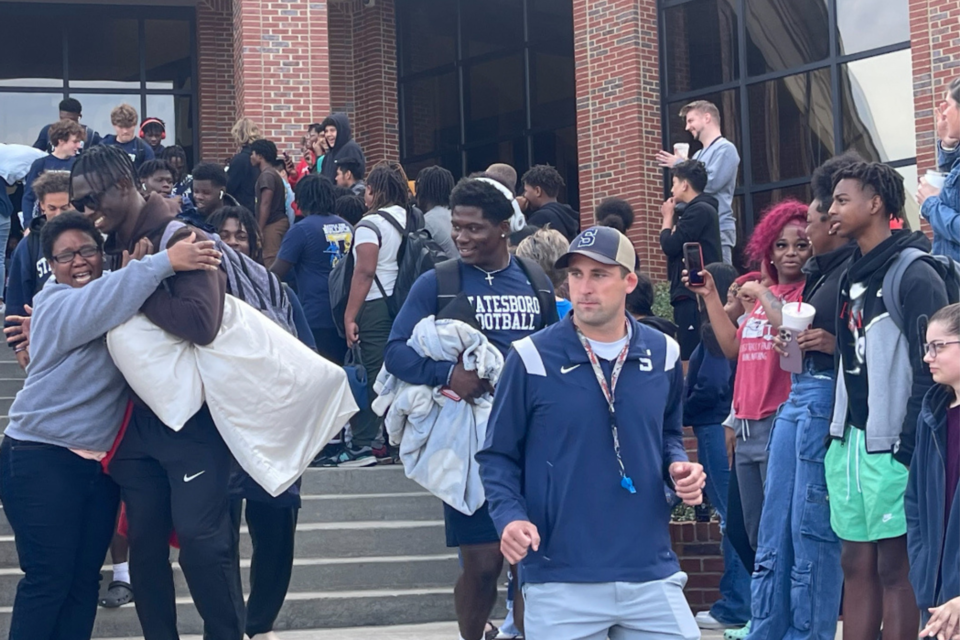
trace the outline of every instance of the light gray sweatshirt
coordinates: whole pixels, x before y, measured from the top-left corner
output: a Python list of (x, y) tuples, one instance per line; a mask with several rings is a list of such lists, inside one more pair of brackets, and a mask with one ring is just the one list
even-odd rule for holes
[(126, 383), (109, 354), (105, 337), (107, 332), (133, 317), (166, 277), (174, 275), (167, 253), (163, 251), (132, 262), (120, 270), (103, 274), (100, 278), (78, 289), (51, 281), (36, 296), (30, 335), (31, 358), (24, 387), (17, 396), (10, 410), (10, 422), (4, 433), (15, 439), (49, 444), (72, 449), (106, 452), (111, 449), (122, 422), (128, 392)]
[(697, 152), (693, 158), (702, 161), (707, 169), (708, 182), (704, 192), (717, 198), (719, 202), (718, 212), (720, 231), (736, 230), (736, 223), (732, 210), (732, 202), (736, 185), (737, 174), (741, 159), (735, 145), (725, 138), (721, 136), (707, 147)]

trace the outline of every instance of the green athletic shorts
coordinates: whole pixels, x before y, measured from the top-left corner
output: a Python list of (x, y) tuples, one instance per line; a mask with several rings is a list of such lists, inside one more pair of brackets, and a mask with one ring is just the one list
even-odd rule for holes
[(843, 441), (833, 440), (828, 448), (824, 462), (833, 530), (840, 539), (855, 542), (872, 542), (904, 536), (907, 531), (904, 502), (909, 470), (889, 453), (867, 453), (864, 431), (847, 425)]

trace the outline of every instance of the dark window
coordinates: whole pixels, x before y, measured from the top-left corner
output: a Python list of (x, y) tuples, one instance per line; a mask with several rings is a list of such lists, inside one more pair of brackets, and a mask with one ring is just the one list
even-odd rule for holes
[(687, 3), (666, 9), (664, 13), (664, 38), (667, 60), (667, 82), (671, 93), (680, 93), (725, 83), (737, 79), (739, 69), (737, 32), (738, 28), (738, 19), (733, 0), (694, 0)]
[(909, 41), (910, 37), (909, 25), (909, 0), (836, 0), (837, 10), (838, 54), (852, 54), (902, 42)]
[[(20, 2), (3, 4), (3, 36), (0, 40), (0, 141), (33, 144), (41, 126), (57, 120), (57, 104), (66, 96), (78, 99), (83, 107), (82, 123), (105, 135), (113, 133), (110, 111), (121, 103), (128, 103), (136, 109), (141, 120), (148, 115), (165, 120), (167, 135), (164, 146), (178, 144), (184, 147), (191, 165), (198, 135), (193, 121), (196, 109), (194, 67), (194, 10), (176, 7), (106, 6)], [(51, 93), (35, 93), (28, 91), (37, 87), (51, 87)]]
[(784, 200), (791, 198), (807, 204), (811, 198), (811, 193), (809, 183), (755, 193), (753, 196), (753, 208), (756, 213), (756, 219), (759, 221), (770, 207)]
[(433, 76), (433, 75), (411, 81), (403, 86), (403, 132), (407, 153), (411, 156), (416, 156), (446, 148), (456, 148), (460, 138), (460, 123), (458, 83), (456, 74), (452, 72)]
[(759, 184), (770, 183), (810, 175), (817, 166), (834, 155), (833, 110), (829, 68), (752, 85), (748, 89), (749, 95), (753, 181)]
[[(676, 142), (689, 142), (692, 154), (701, 147), (684, 131), (685, 123), (676, 115), (683, 105), (698, 100), (710, 100), (720, 109), (722, 134), (736, 145), (742, 157), (733, 207), (738, 221), (738, 247), (742, 247), (764, 208), (785, 196), (807, 199), (811, 172), (831, 156), (852, 148), (868, 160), (888, 162), (904, 175), (906, 184), (916, 184), (916, 139), (908, 13), (909, 0), (660, 0), (661, 63), (664, 149), (671, 149)], [(907, 213), (916, 220), (916, 209), (908, 202)], [(668, 186), (668, 172), (664, 172), (664, 195)]]
[(525, 124), (524, 69), (523, 55), (517, 54), (480, 63), (473, 63), (467, 66), (464, 73), (466, 96), (467, 141), (495, 137), (521, 131)]
[[(63, 42), (60, 34), (62, 27), (61, 21), (56, 15), (43, 17), (9, 14), (3, 8), (2, 33), (0, 40), (0, 50), (8, 55), (0, 55), (0, 86), (40, 87), (63, 88)], [(43, 37), (49, 33), (56, 33), (56, 37)]]
[[(461, 27), (463, 35), (463, 54), (466, 59), (487, 54), (522, 48), (524, 44), (523, 11), (523, 0), (485, 0), (481, 2), (468, 0), (460, 3), (461, 19)], [(448, 0), (451, 5), (456, 4)]]
[(401, 73), (407, 75), (429, 70), (446, 65), (454, 65), (456, 57), (457, 4), (449, 0), (419, 0), (405, 4), (403, 10), (397, 10), (398, 31), (401, 39), (398, 53), (401, 67)]
[(94, 15), (81, 15), (73, 18), (67, 31), (69, 52), (68, 61), (69, 66), (68, 73), (71, 87), (126, 89), (138, 91), (141, 85), (140, 68), (139, 27), (137, 19), (114, 19), (106, 20)]
[(548, 163), (557, 167), (567, 184), (565, 201), (579, 207), (576, 135), (576, 97), (572, 3), (553, 0), (396, 0), (399, 75), (401, 160), (412, 179), (422, 167), (441, 164), (458, 177), (483, 170), (495, 162), (510, 163), (521, 176), (533, 163)]
[(824, 0), (746, 0), (746, 23), (748, 72), (751, 76), (790, 69), (827, 58), (829, 54), (829, 26), (827, 5)]

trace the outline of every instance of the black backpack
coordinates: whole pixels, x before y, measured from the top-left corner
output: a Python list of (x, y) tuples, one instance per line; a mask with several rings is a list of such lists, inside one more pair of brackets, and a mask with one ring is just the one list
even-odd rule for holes
[[(540, 325), (537, 330), (542, 329), (559, 321), (555, 295), (550, 281), (543, 269), (534, 261), (524, 257), (514, 256), (530, 283), (538, 299), (540, 306)], [(460, 260), (452, 259), (437, 264), (435, 268), (437, 280), (437, 311), (438, 317), (448, 305), (455, 302), (461, 293)]]
[[(375, 212), (394, 227), (401, 236), (401, 243), (397, 253), (398, 272), (392, 296), (387, 296), (380, 280), (375, 276), (374, 281), (387, 304), (391, 318), (395, 318), (414, 283), (419, 276), (432, 269), (438, 263), (446, 260), (447, 256), (425, 228), (422, 213), (408, 208), (406, 229), (390, 214), (382, 211)], [(334, 323), (341, 337), (346, 337), (343, 319), (349, 295), (355, 264), (354, 254), (351, 250), (331, 271), (329, 282), (330, 300)], [(379, 227), (365, 218), (357, 224), (356, 228), (364, 227), (373, 231), (377, 237), (379, 245), (383, 243)]]

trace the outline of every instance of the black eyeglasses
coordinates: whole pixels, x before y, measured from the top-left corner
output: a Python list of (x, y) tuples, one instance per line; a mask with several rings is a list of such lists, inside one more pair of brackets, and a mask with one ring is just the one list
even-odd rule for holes
[(946, 346), (954, 344), (960, 344), (960, 340), (956, 341), (930, 342), (924, 345), (924, 350), (926, 354), (934, 358), (936, 358), (939, 354)]
[(100, 249), (94, 245), (86, 245), (75, 251), (65, 251), (53, 257), (54, 261), (60, 264), (70, 264), (78, 254), (79, 255), (84, 258), (92, 258), (100, 253)]

